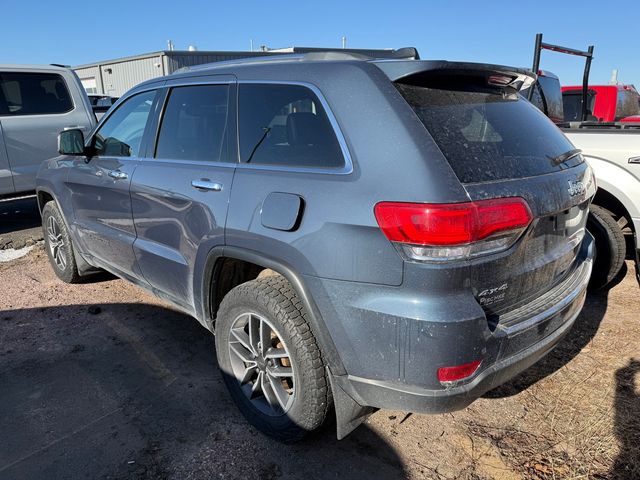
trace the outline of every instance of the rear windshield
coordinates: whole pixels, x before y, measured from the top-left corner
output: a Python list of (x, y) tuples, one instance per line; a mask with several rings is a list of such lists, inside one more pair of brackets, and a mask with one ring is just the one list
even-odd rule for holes
[(508, 93), (497, 89), (450, 90), (438, 88), (430, 88), (397, 83), (396, 87), (415, 112), (427, 129), (462, 183), (472, 183), (535, 176), (553, 172), (574, 165), (580, 160), (575, 159), (560, 165), (555, 158), (575, 148), (546, 116), (530, 103), (512, 90)]
[[(579, 91), (567, 91), (562, 94), (562, 98), (564, 114), (564, 121), (582, 121), (582, 90)], [(596, 93), (593, 90), (588, 91), (587, 100), (587, 120), (593, 120), (593, 114), (595, 106)]]

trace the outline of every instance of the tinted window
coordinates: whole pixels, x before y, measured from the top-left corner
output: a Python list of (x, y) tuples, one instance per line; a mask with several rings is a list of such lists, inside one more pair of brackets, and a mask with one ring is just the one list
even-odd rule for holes
[(552, 121), (557, 123), (564, 121), (563, 106), (563, 101), (561, 87), (557, 78), (542, 76), (541, 74), (538, 78), (542, 91), (546, 108), (546, 114)]
[[(576, 90), (574, 91), (567, 91), (562, 94), (564, 117), (564, 121), (582, 121), (582, 90)], [(587, 120), (597, 120), (593, 115), (596, 97), (596, 93), (592, 90), (589, 90), (587, 96)]]
[(138, 156), (141, 143), (147, 121), (156, 92), (150, 91), (135, 95), (124, 102), (106, 121), (100, 128), (94, 137), (94, 144), (96, 155), (121, 157)]
[(170, 93), (163, 118), (156, 148), (156, 158), (195, 160), (216, 162), (228, 160), (226, 152), (226, 146), (228, 115), (228, 95), (229, 87), (225, 85), (206, 85), (202, 86), (190, 86), (173, 88)]
[(618, 121), (623, 118), (629, 116), (637, 115), (640, 113), (638, 108), (639, 102), (639, 97), (637, 92), (630, 90), (618, 90), (615, 121)]
[(464, 183), (479, 182), (524, 177), (549, 173), (565, 167), (554, 162), (554, 158), (574, 148), (555, 125), (541, 112), (515, 92), (449, 90), (398, 84), (397, 88), (414, 110), (433, 138), (460, 180)]
[(0, 115), (23, 115), (56, 114), (64, 113), (73, 109), (73, 104), (70, 94), (63, 78), (58, 74), (35, 73), (0, 73)]
[(294, 167), (339, 168), (344, 166), (344, 158), (335, 134), (321, 103), (313, 92), (306, 87), (291, 85), (278, 85), (246, 84), (239, 87), (239, 128), (241, 161), (256, 164), (281, 165)]

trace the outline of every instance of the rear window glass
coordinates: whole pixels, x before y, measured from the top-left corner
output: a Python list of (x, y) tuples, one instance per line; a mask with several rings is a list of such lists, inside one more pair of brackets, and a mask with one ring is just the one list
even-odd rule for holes
[(318, 168), (339, 168), (345, 165), (341, 149), (333, 129), (322, 105), (315, 94), (308, 88), (298, 85), (242, 84), (239, 91), (239, 135), (241, 160), (246, 163), (295, 167)]
[[(582, 121), (582, 90), (579, 91), (568, 91), (563, 93), (562, 96), (564, 115), (564, 121)], [(594, 120), (593, 115), (595, 104), (596, 95), (594, 91), (590, 90), (587, 95), (587, 120)]]
[(534, 176), (553, 172), (565, 167), (567, 163), (560, 165), (553, 159), (574, 148), (555, 125), (538, 109), (515, 92), (507, 93), (500, 90), (488, 91), (447, 90), (438, 88), (429, 88), (397, 83), (397, 88), (425, 126), (462, 183), (471, 183)]
[(0, 74), (0, 115), (10, 115), (14, 116), (23, 115), (58, 114), (67, 112), (73, 109), (73, 103), (69, 91), (61, 75), (41, 73), (19, 73), (7, 72)]

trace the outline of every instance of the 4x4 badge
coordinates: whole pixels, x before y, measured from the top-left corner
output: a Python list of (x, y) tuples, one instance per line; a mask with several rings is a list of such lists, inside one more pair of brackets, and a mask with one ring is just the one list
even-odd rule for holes
[(586, 193), (586, 189), (582, 181), (568, 181), (569, 185), (568, 190), (570, 196), (583, 195)]

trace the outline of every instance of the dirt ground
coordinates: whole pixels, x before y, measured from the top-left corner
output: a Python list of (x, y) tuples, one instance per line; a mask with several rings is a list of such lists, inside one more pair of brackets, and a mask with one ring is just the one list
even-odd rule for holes
[(216, 367), (213, 337), (196, 322), (124, 281), (104, 277), (100, 282), (71, 286), (58, 282), (40, 245), (25, 257), (0, 265), (0, 479), (50, 478), (245, 479), (305, 478), (518, 479), (640, 479), (640, 292), (629, 262), (626, 276), (610, 291), (590, 296), (580, 317), (567, 339), (542, 362), (465, 410), (451, 414), (430, 416), (380, 410), (345, 440), (337, 442), (331, 423), (302, 443), (286, 446), (264, 437), (246, 423), (229, 398)]

